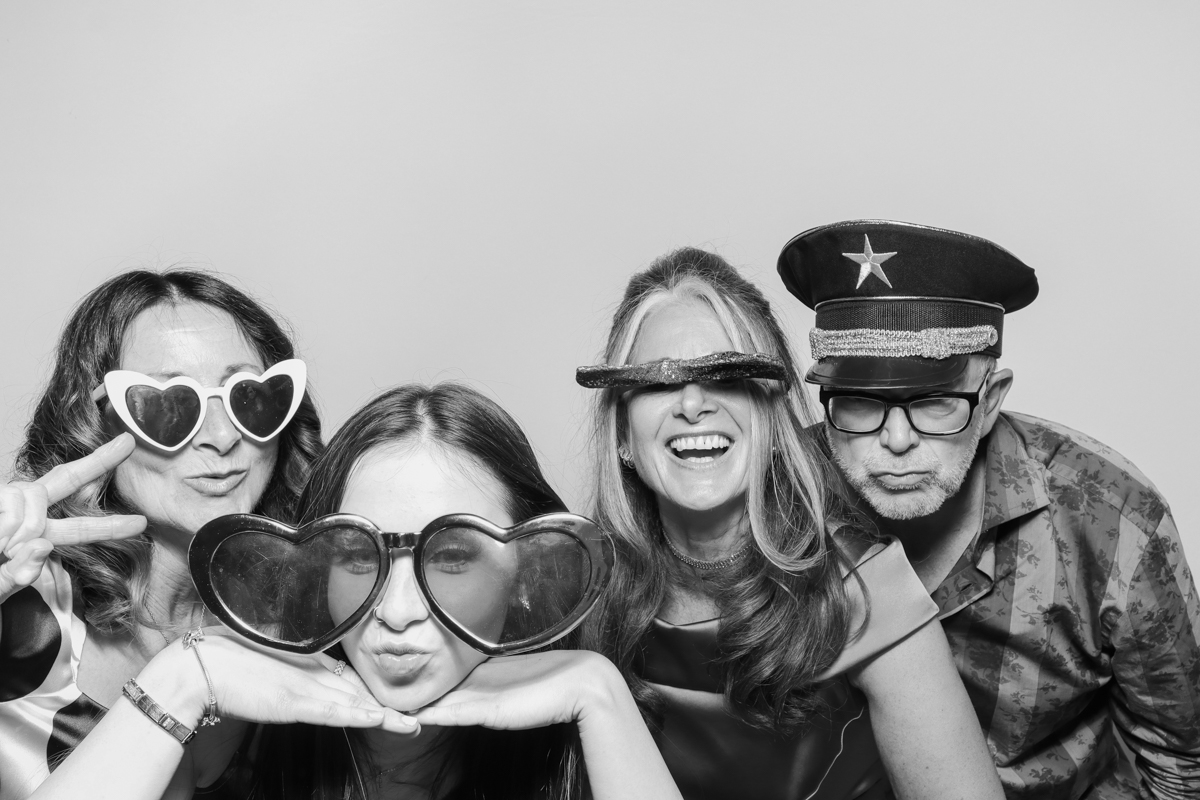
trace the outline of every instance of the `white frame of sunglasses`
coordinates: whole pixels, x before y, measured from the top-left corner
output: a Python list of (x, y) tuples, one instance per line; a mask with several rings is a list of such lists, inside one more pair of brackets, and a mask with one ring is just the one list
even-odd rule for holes
[[(299, 359), (289, 359), (279, 362), (259, 375), (242, 371), (229, 376), (219, 387), (204, 387), (191, 377), (178, 376), (163, 383), (139, 372), (127, 370), (116, 370), (106, 373), (103, 382), (93, 390), (92, 399), (98, 402), (107, 396), (112, 407), (126, 427), (141, 440), (160, 450), (175, 453), (194, 438), (204, 424), (209, 406), (208, 399), (220, 397), (227, 416), (242, 434), (257, 442), (266, 442), (278, 435), (290, 423), (302, 400), (306, 389), (307, 371), (305, 363)], [(201, 400), (200, 413), (192, 430), (178, 444), (169, 447), (154, 440), (137, 425), (128, 409), (126, 394), (129, 387), (143, 385), (163, 391), (175, 386), (186, 386), (194, 390)], [(230, 402), (230, 393), (233, 387), (245, 381), (260, 383), (279, 375), (286, 375), (292, 378), (294, 389), (291, 405), (281, 424), (267, 436), (261, 437), (247, 430), (234, 414)]]

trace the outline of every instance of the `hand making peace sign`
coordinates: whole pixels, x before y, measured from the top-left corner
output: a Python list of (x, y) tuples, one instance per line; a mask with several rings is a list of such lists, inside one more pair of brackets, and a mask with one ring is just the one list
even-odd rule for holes
[(36, 580), (55, 546), (81, 544), (133, 537), (146, 528), (146, 518), (140, 515), (116, 515), (49, 519), (47, 513), (49, 507), (68, 498), (87, 484), (109, 473), (133, 453), (136, 445), (132, 434), (124, 433), (82, 458), (58, 466), (34, 482), (14, 482), (0, 486), (0, 564), (0, 602)]

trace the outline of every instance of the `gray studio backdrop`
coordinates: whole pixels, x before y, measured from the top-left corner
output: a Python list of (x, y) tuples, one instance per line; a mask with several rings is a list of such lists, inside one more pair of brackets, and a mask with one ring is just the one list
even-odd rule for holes
[(216, 269), (278, 309), (296, 329), (329, 432), (375, 391), (403, 381), (464, 380), (490, 393), (523, 423), (565, 497), (585, 511), (585, 392), (572, 382), (573, 368), (595, 359), (628, 274), (674, 246), (713, 248), (746, 271), (771, 297), (806, 359), (811, 314), (783, 291), (773, 269), (779, 246), (803, 228), (841, 218), (883, 216), (970, 231), (1001, 243), (1039, 270), (1042, 297), (1007, 321), (1004, 363), (1017, 373), (1008, 405), (1083, 429), (1128, 455), (1168, 495), (1195, 565), (1200, 558), (1200, 493), (1195, 488), (1198, 258), (1200, 49), (1194, 43), (1200, 11), (1196, 3), (645, 3), (513, 3), (6, 2), (0, 8), (0, 298), (0, 455), (17, 447), (62, 321), (83, 293), (124, 268), (182, 262)]

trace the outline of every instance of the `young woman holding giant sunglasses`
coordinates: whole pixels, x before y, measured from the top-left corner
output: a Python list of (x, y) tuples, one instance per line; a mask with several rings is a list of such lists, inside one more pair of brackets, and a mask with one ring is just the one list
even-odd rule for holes
[(33, 797), (81, 796), (80, 769), (90, 778), (86, 796), (143, 800), (191, 793), (171, 777), (176, 763), (208, 762), (203, 736), (221, 732), (231, 718), (315, 724), (268, 726), (253, 748), (253, 764), (222, 787), (228, 797), (393, 800), (397, 798), (667, 798), (679, 796), (619, 672), (598, 653), (556, 648), (583, 618), (605, 586), (612, 546), (592, 522), (566, 512), (539, 470), (535, 455), (516, 423), (492, 402), (460, 384), (435, 387), (407, 386), (387, 392), (352, 416), (314, 466), (301, 502), (298, 528), (261, 515), (223, 514), (201, 528), (188, 551), (191, 574), (208, 607), (230, 627), (192, 631), (154, 658), (132, 683), (138, 708), (116, 707), (72, 757), (72, 780), (48, 779)]
[(670, 798), (679, 796), (624, 682), (610, 662), (595, 653), (553, 647), (577, 625), (602, 590), (612, 555), (609, 542), (590, 521), (564, 512), (562, 502), (549, 486), (522, 431), (501, 408), (468, 387), (446, 382), (435, 387), (407, 386), (386, 392), (351, 417), (316, 463), (300, 504), (302, 524), (298, 530), (242, 516), (216, 520), (200, 534), (191, 552), (193, 573), (207, 601), (233, 629), (272, 648), (310, 652), (339, 640), (342, 675), (357, 675), (384, 706), (413, 712), (424, 728), (413, 738), (380, 728), (351, 731), (302, 726), (267, 729), (256, 765), (254, 796), (269, 799), (303, 796), (323, 800), (405, 798)]
[[(38, 403), (16, 462), (21, 479), (0, 489), (0, 799), (39, 797), (158, 797), (170, 783), (171, 796), (189, 797), (195, 787), (217, 783), (247, 727), (235, 722), (205, 731), (185, 752), (177, 740), (145, 698), (168, 697), (173, 687), (203, 683), (196, 655), (179, 642), (185, 631), (206, 622), (187, 569), (186, 551), (194, 533), (216, 515), (254, 511), (289, 520), (309, 465), (321, 447), (317, 412), (305, 392), (305, 372), (280, 324), (257, 302), (211, 274), (137, 271), (117, 276), (86, 296), (65, 326), (49, 384)], [(357, 687), (314, 664), (273, 662), (239, 645), (216, 641), (208, 646), (213, 660), (250, 665), (296, 701), (287, 709), (264, 705), (253, 692), (236, 686), (224, 697), (230, 716), (266, 721), (319, 720), (411, 730), (413, 725), (358, 694)]]

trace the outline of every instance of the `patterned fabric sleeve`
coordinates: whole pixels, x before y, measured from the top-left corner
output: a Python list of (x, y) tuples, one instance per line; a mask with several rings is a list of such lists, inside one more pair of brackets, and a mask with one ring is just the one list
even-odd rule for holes
[(72, 590), (70, 578), (55, 558), (51, 556), (38, 579), (0, 604), (3, 625), (0, 634), (0, 800), (22, 800), (34, 791), (56, 765), (90, 730), (104, 710), (80, 692), (76, 683), (79, 660), (86, 635), (85, 623), (72, 613)]
[(1126, 613), (1113, 612), (1106, 624), (1111, 625), (1112, 665), (1115, 688), (1110, 694), (1113, 717), (1121, 736), (1136, 755), (1136, 764), (1145, 788), (1154, 799), (1200, 798), (1200, 602), (1170, 513), (1164, 514), (1156, 531), (1148, 539), (1132, 526), (1121, 532), (1122, 547), (1114, 568), (1129, 576), (1125, 601), (1114, 605)]
[(886, 544), (878, 544), (866, 551), (856, 564), (857, 580), (854, 573), (846, 575), (844, 584), (854, 609), (851, 627), (852, 638), (834, 664), (821, 678), (829, 678), (842, 673), (890, 648), (913, 633), (935, 617), (938, 609), (907, 560), (902, 544), (897, 539), (889, 539)]

